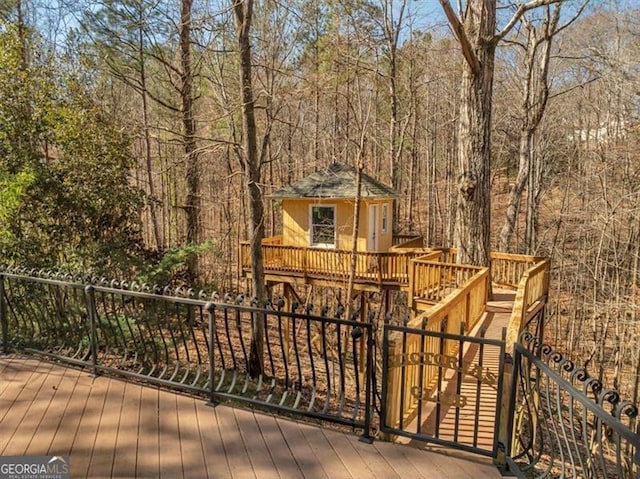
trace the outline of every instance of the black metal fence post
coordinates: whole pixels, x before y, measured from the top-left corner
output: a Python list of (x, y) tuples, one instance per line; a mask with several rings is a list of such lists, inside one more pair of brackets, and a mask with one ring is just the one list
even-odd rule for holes
[(505, 389), (508, 385), (510, 388), (510, 399), (508, 405), (508, 414), (506, 428), (507, 433), (505, 445), (505, 457), (510, 459), (512, 452), (514, 429), (515, 412), (518, 399), (518, 383), (521, 365), (521, 355), (516, 344), (513, 349), (512, 372), (510, 382), (509, 384), (505, 384)]
[(369, 323), (367, 330), (366, 370), (365, 377), (365, 407), (364, 430), (363, 434), (359, 440), (370, 444), (374, 442), (374, 438), (371, 434), (372, 412), (372, 392), (373, 374), (375, 374), (375, 370), (373, 362), (373, 350), (375, 342), (373, 337), (374, 333), (372, 323)]
[(93, 285), (87, 285), (85, 288), (85, 294), (89, 320), (89, 327), (90, 345), (93, 368), (93, 375), (98, 377), (98, 370), (97, 366), (98, 362), (98, 346), (97, 342), (96, 319), (95, 296), (95, 291)]
[(2, 333), (2, 338), (3, 350), (4, 354), (9, 354), (8, 343), (8, 320), (7, 315), (5, 295), (4, 284), (4, 274), (0, 274), (0, 321)]
[(215, 316), (215, 304), (210, 302), (205, 305), (208, 315), (208, 330), (209, 334), (208, 341), (209, 363), (209, 373), (208, 377), (209, 387), (209, 400), (208, 405), (212, 406), (216, 406), (215, 397), (215, 393), (214, 378), (215, 380), (214, 370), (215, 350), (214, 352), (215, 342), (215, 337), (216, 333), (214, 320)]
[(382, 345), (382, 356), (381, 395), (379, 419), (381, 428), (386, 426), (387, 414), (386, 415), (388, 386), (387, 387), (388, 363), (389, 339), (388, 337), (389, 333), (387, 329), (387, 324), (383, 324)]

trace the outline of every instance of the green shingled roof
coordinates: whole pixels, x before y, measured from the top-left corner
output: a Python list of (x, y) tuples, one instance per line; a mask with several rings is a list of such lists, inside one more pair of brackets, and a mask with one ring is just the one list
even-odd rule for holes
[[(294, 183), (272, 193), (269, 197), (277, 199), (306, 198), (333, 198), (348, 199), (356, 197), (356, 185), (357, 171), (353, 168), (341, 163), (333, 163), (325, 170), (316, 172)], [(366, 198), (386, 198), (398, 196), (395, 191), (363, 172), (361, 180), (361, 197)]]

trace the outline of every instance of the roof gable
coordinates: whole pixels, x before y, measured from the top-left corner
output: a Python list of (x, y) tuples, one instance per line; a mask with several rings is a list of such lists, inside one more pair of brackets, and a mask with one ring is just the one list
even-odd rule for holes
[[(275, 199), (308, 198), (336, 198), (347, 199), (356, 197), (356, 190), (357, 172), (353, 167), (340, 163), (332, 163), (327, 169), (316, 172), (302, 179), (280, 189), (268, 196)], [(396, 197), (397, 193), (389, 187), (362, 172), (361, 183), (361, 198), (383, 198)]]

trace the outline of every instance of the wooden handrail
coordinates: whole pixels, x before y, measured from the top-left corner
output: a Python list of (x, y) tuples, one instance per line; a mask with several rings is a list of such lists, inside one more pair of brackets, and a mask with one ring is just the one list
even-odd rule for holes
[(472, 276), (462, 285), (451, 292), (440, 301), (408, 323), (408, 327), (421, 328), (425, 320), (427, 328), (436, 325), (453, 318), (455, 323), (447, 326), (447, 331), (458, 335), (461, 323), (465, 323), (465, 331), (470, 331), (478, 322), (486, 308), (489, 272), (488, 268), (477, 268), (476, 273)]
[[(334, 276), (341, 278), (348, 276), (350, 260), (352, 252), (348, 250), (316, 248), (282, 245), (280, 237), (266, 238), (262, 244), (265, 272), (273, 271), (310, 275)], [(433, 251), (425, 255), (426, 249), (420, 248), (401, 251), (375, 252), (357, 252), (355, 280), (370, 281), (380, 284), (387, 282), (402, 284), (408, 284), (409, 263), (413, 258), (422, 257), (434, 260), (441, 256), (441, 252)], [(246, 270), (250, 267), (249, 242), (240, 242), (240, 259), (241, 267)]]
[(524, 327), (546, 303), (549, 291), (550, 259), (544, 259), (525, 271), (519, 283), (510, 320), (507, 329), (507, 350), (510, 350), (517, 341)]
[(405, 235), (393, 235), (392, 239), (392, 243), (393, 247), (406, 248), (424, 248), (424, 238), (420, 235), (416, 235), (409, 234)]
[[(472, 267), (475, 272), (467, 281), (428, 310), (420, 314), (408, 323), (408, 327), (433, 331), (441, 331), (444, 325), (444, 331), (453, 334), (468, 333), (479, 321), (485, 310), (488, 291), (489, 269)], [(396, 427), (401, 417), (406, 424), (416, 416), (418, 401), (410, 392), (416, 387), (432, 384), (439, 370), (436, 366), (426, 366), (420, 362), (399, 368), (388, 376), (387, 389), (388, 397), (397, 398), (388, 403), (386, 412), (387, 424)], [(407, 356), (413, 353), (439, 351), (439, 346), (435, 338), (422, 338), (418, 335), (406, 335), (403, 346), (403, 333), (393, 332), (387, 339), (389, 357)], [(454, 356), (458, 353), (459, 341), (444, 341), (444, 355)], [(418, 265), (420, 261), (412, 261), (412, 269)]]
[[(387, 252), (357, 252), (355, 280), (370, 281), (382, 284), (389, 282), (409, 285), (410, 305), (417, 298), (432, 301), (439, 301), (451, 291), (466, 281), (473, 272), (473, 267), (466, 265), (454, 265), (456, 253), (454, 248), (430, 249), (412, 246), (422, 243), (422, 237), (406, 235), (406, 241)], [(265, 260), (265, 270), (295, 273), (307, 275), (334, 275), (338, 277), (348, 276), (347, 266), (350, 262), (351, 251), (282, 245), (282, 235), (263, 239), (263, 253)], [(492, 252), (491, 281), (498, 286), (517, 289), (526, 271), (545, 260), (540, 257), (510, 253)], [(251, 267), (248, 242), (241, 242), (241, 267), (246, 270)], [(442, 289), (443, 277), (442, 268), (448, 268), (449, 281), (448, 288)], [(442, 265), (437, 267), (424, 266), (424, 262), (436, 262)], [(410, 264), (412, 260), (418, 265), (411, 269)]]
[(497, 285), (513, 289), (517, 289), (520, 281), (526, 271), (537, 264), (545, 260), (541, 257), (518, 254), (495, 252), (491, 252), (491, 270), (492, 282)]
[(413, 264), (409, 290), (409, 296), (410, 306), (414, 307), (414, 301), (419, 300), (434, 302), (440, 301), (451, 292), (463, 287), (470, 279), (473, 276), (479, 272), (488, 269), (480, 267), (441, 262), (434, 258), (427, 256), (412, 260)]

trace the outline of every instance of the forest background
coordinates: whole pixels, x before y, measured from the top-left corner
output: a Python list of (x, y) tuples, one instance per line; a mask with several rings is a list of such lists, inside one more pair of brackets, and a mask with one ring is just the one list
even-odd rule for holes
[[(231, 2), (211, 0), (84, 0), (78, 1), (0, 0), (0, 264), (77, 271), (96, 276), (136, 278), (150, 283), (185, 281), (223, 291), (242, 288), (238, 270), (238, 243), (250, 237), (247, 176), (237, 22)], [(490, 188), (492, 249), (551, 257), (553, 267), (546, 339), (637, 402), (640, 372), (640, 160), (640, 11), (633, 1), (567, 1), (526, 11), (497, 45), (492, 103)], [(255, 1), (250, 39), (260, 191), (263, 195), (336, 161), (354, 165), (361, 158), (366, 172), (399, 191), (395, 231), (421, 233), (429, 246), (453, 245), (459, 177), (457, 164), (463, 56), (439, 3), (398, 0)], [(279, 233), (279, 205), (264, 202), (266, 236)], [(519, 3), (497, 3), (498, 27), (511, 17)]]

